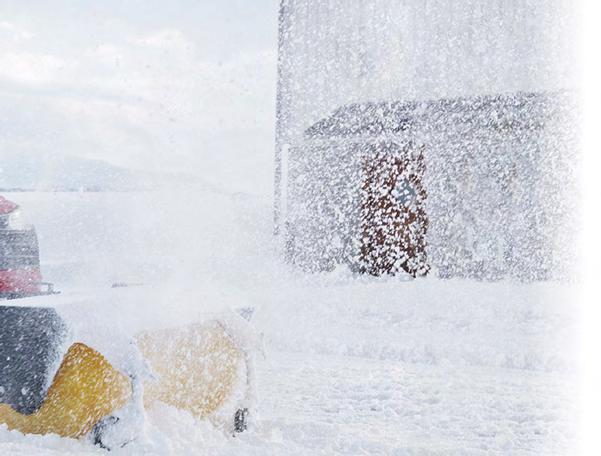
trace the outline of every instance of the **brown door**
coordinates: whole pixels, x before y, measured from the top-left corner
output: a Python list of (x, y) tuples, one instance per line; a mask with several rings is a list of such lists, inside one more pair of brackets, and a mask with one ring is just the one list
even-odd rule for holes
[(410, 144), (399, 145), (393, 142), (381, 142), (366, 147), (363, 156), (363, 179), (361, 209), (361, 271), (374, 275), (395, 274), (403, 270), (413, 276), (424, 275), (429, 271), (425, 249), (426, 241), (427, 219), (424, 206), (426, 197), (426, 193), (422, 180), (425, 169), (423, 153), (421, 149), (417, 150)]

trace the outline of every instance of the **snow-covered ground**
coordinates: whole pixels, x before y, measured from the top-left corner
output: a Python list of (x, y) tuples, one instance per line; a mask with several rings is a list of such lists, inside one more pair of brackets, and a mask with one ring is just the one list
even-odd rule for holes
[[(208, 289), (217, 300), (221, 294), (242, 307), (255, 307), (252, 324), (264, 343), (264, 355), (256, 359), (258, 400), (251, 430), (233, 438), (181, 411), (160, 405), (147, 412), (146, 439), (124, 448), (122, 454), (285, 454), (382, 454), (405, 455), (428, 454), (574, 454), (578, 445), (578, 359), (575, 355), (579, 324), (574, 297), (578, 286), (567, 284), (519, 284), (427, 279), (411, 281), (354, 277), (345, 269), (322, 275), (303, 275), (280, 263), (271, 233), (269, 197), (192, 189), (168, 192), (128, 193), (11, 194), (7, 196), (22, 205), (38, 228), (45, 276), (66, 294), (107, 287), (117, 280), (169, 286), (178, 284), (201, 302)], [(0, 428), (0, 454), (104, 454), (89, 443), (50, 436), (26, 436)]]

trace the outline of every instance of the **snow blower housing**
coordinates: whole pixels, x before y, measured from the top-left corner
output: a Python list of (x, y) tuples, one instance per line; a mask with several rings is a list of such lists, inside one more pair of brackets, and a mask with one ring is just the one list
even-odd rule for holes
[[(166, 325), (149, 327), (135, 310), (140, 302), (165, 308), (164, 302), (150, 302), (144, 290), (110, 290), (105, 296), (73, 301), (63, 296), (24, 299), (14, 306), (0, 305), (0, 424), (27, 434), (57, 434), (64, 437), (87, 438), (104, 448), (119, 447), (139, 436), (143, 410), (158, 402), (187, 411), (198, 419), (207, 420), (228, 433), (237, 433), (246, 430), (248, 411), (252, 404), (252, 363), (240, 325), (246, 324), (234, 314), (197, 316), (192, 322), (172, 324), (168, 316), (159, 315)], [(121, 313), (119, 329), (114, 326), (114, 317), (120, 309)], [(94, 319), (85, 319), (93, 310), (97, 308)]]

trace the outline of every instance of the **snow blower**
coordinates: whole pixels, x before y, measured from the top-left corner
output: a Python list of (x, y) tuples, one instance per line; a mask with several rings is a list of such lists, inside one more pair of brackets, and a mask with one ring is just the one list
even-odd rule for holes
[[(223, 296), (200, 296), (196, 293), (180, 294), (175, 291), (120, 287), (79, 295), (40, 296), (53, 293), (42, 289), (36, 238), (34, 228), (28, 228), (29, 248), (3, 247), (1, 262), (21, 267), (21, 275), (9, 268), (3, 277), (13, 277), (2, 283), (5, 298), (12, 298), (0, 306), (0, 424), (24, 433), (43, 434), (53, 433), (64, 437), (87, 438), (106, 449), (121, 446), (140, 435), (145, 409), (159, 402), (187, 411), (199, 419), (207, 419), (230, 434), (245, 431), (253, 396), (251, 348), (254, 344), (254, 337), (246, 321), (226, 306), (214, 306)], [(20, 260), (6, 259), (6, 253), (23, 253)]]

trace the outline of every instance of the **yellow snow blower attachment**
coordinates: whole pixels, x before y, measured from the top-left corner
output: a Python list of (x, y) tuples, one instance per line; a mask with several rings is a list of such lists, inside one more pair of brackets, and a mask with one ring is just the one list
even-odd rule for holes
[[(249, 395), (249, 368), (247, 355), (225, 324), (217, 319), (180, 326), (137, 331), (130, 343), (118, 348), (119, 354), (102, 352), (111, 343), (111, 334), (103, 334), (105, 342), (96, 345), (83, 337), (78, 340), (78, 334), (83, 334), (69, 320), (69, 313), (62, 314), (52, 307), (0, 306), (0, 424), (24, 433), (45, 434), (50, 433), (76, 438), (92, 434), (96, 443), (105, 446), (102, 433), (109, 422), (123, 421), (123, 410), (136, 402), (137, 391), (141, 391), (141, 402), (146, 408), (159, 401), (187, 411), (200, 419), (208, 419), (232, 432), (240, 432), (245, 429)], [(147, 374), (123, 361), (133, 357), (124, 355), (127, 351), (143, 360)], [(87, 327), (93, 327), (93, 321), (87, 321)]]
[[(149, 362), (152, 369), (161, 381), (146, 383), (144, 389), (144, 402), (147, 407), (157, 400), (187, 411), (200, 418), (209, 418), (234, 394), (243, 375), (239, 371), (244, 364), (244, 354), (236, 345), (219, 322), (212, 321), (205, 324), (195, 324), (184, 328), (147, 331), (139, 334), (136, 339), (143, 356)], [(172, 386), (177, 384), (177, 390)]]
[(68, 437), (80, 437), (86, 434), (104, 417), (125, 405), (131, 396), (131, 388), (129, 378), (113, 368), (102, 355), (84, 344), (75, 343), (68, 350), (39, 408), (31, 414), (23, 413), (14, 409), (12, 404), (0, 404), (0, 420), (7, 425), (9, 429), (16, 429), (24, 433), (44, 434), (53, 433)]

